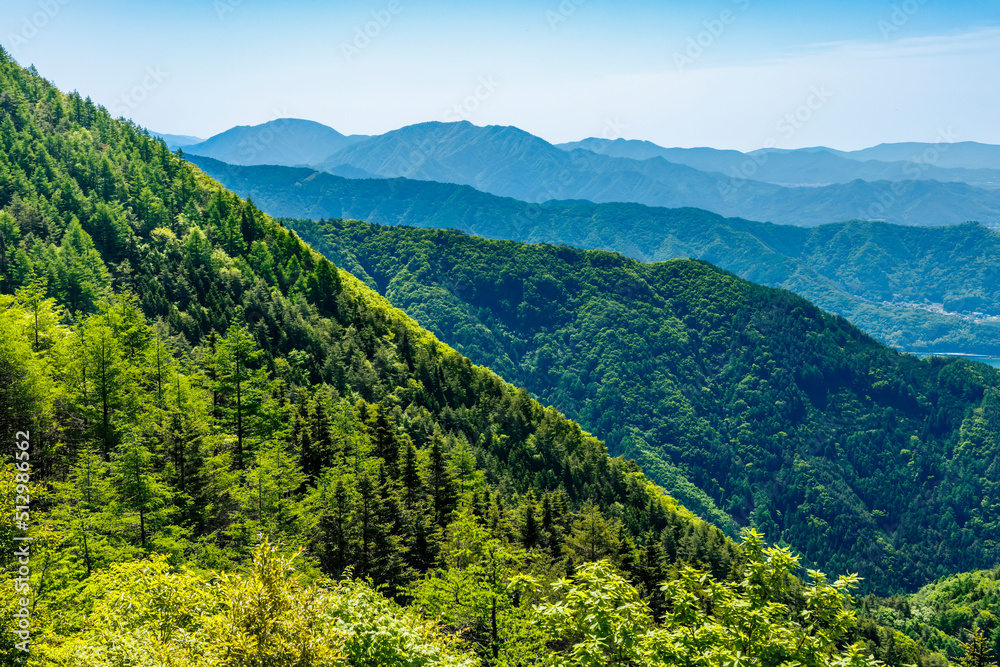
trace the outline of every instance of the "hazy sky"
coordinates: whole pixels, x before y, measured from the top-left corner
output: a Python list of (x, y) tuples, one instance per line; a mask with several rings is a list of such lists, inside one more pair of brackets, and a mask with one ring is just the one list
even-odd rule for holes
[(943, 133), (961, 139), (1000, 144), (1000, 13), (995, 1), (893, 0), (718, 0), (653, 2), (596, 0), (509, 1), (488, 3), (411, 0), (341, 2), (310, 0), (4, 0), (0, 9), (0, 42), (23, 65), (31, 64), (64, 90), (75, 90), (155, 131), (206, 137), (234, 126), (290, 117), (313, 119), (347, 133), (378, 133), (421, 121), (466, 119), (478, 125), (515, 125), (555, 143), (596, 136), (647, 139), (666, 146), (708, 146), (746, 150), (774, 144), (785, 148), (819, 145), (851, 150), (883, 142), (933, 141)]

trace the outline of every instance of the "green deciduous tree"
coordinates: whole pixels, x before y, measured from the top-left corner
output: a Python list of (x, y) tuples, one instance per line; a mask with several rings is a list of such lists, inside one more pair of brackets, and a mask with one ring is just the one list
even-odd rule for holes
[(846, 645), (845, 639), (856, 623), (850, 590), (857, 585), (856, 575), (843, 576), (831, 583), (819, 572), (809, 571), (811, 582), (805, 587), (802, 608), (795, 611), (782, 601), (792, 581), (790, 575), (798, 569), (800, 561), (785, 548), (766, 547), (759, 533), (747, 531), (743, 544), (746, 560), (744, 576), (741, 581), (718, 581), (705, 571), (683, 564), (662, 586), (668, 610), (661, 626), (651, 631), (642, 641), (642, 656), (652, 664), (691, 666), (722, 663), (773, 665), (801, 664), (811, 667), (872, 665), (873, 661), (865, 655), (863, 645)]

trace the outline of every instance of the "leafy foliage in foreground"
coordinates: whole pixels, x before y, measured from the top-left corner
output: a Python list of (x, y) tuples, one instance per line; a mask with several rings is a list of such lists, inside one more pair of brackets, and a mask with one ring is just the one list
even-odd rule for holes
[(869, 591), (911, 590), (941, 575), (995, 563), (1000, 532), (1000, 509), (995, 496), (1000, 448), (1000, 373), (986, 366), (957, 360), (919, 360), (883, 347), (847, 323), (790, 294), (754, 285), (703, 263), (683, 260), (647, 265), (608, 252), (480, 239), (457, 232), (379, 226), (353, 221), (329, 221), (323, 224), (294, 223), (305, 239), (358, 274), (456, 349), (523, 385), (607, 441), (613, 453), (634, 457), (648, 474), (687, 506), (721, 526), (754, 525), (802, 551), (809, 561), (833, 572), (858, 568)]
[(46, 664), (70, 667), (93, 667), (190, 665), (194, 667), (268, 665), (327, 667), (348, 664), (363, 667), (378, 667), (390, 665), (460, 667), (476, 665), (475, 658), (462, 654), (453, 638), (444, 637), (433, 624), (394, 604), (362, 581), (345, 580), (331, 584), (303, 585), (298, 582), (291, 560), (265, 541), (255, 552), (253, 564), (244, 574), (220, 574), (172, 567), (161, 557), (117, 565), (88, 579), (76, 599), (90, 612), (67, 640), (57, 647), (44, 645), (40, 655)]
[[(349, 579), (305, 585), (297, 580), (291, 560), (266, 541), (257, 548), (249, 571), (233, 575), (170, 567), (163, 557), (115, 566), (88, 579), (75, 594), (87, 613), (59, 645), (45, 644), (37, 655), (47, 664), (74, 667), (218, 665), (237, 667), (256, 665), (323, 667), (344, 664), (375, 667), (468, 666), (483, 664), (465, 641), (446, 634), (412, 610), (396, 606), (366, 584)], [(708, 574), (685, 564), (661, 586), (669, 611), (658, 624), (636, 588), (605, 560), (583, 565), (572, 577), (554, 582), (547, 591), (530, 575), (498, 588), (504, 608), (517, 611), (504, 617), (504, 629), (516, 633), (493, 645), (484, 660), (487, 665), (641, 666), (718, 664), (738, 660), (753, 664), (864, 667), (875, 663), (863, 655), (863, 645), (844, 642), (856, 621), (848, 609), (852, 580), (846, 577), (832, 584), (814, 572), (815, 583), (800, 591), (804, 602), (797, 612), (775, 599), (786, 592), (797, 562), (785, 549), (765, 549), (752, 532), (744, 546), (749, 557), (742, 582), (719, 583)], [(449, 595), (438, 611), (450, 612), (466, 600)], [(470, 592), (481, 593), (484, 587), (473, 585)]]

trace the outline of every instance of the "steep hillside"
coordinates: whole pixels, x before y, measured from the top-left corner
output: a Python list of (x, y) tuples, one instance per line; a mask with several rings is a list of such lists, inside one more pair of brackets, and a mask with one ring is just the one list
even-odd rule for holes
[[(565, 598), (553, 583), (565, 575), (581, 596), (599, 595), (611, 583), (621, 597), (599, 607), (615, 620), (629, 602), (629, 637), (645, 638), (644, 666), (678, 630), (660, 624), (670, 599), (659, 583), (674, 580), (683, 595), (681, 574), (730, 589), (736, 608), (765, 607), (776, 623), (788, 624), (788, 608), (830, 613), (830, 637), (845, 637), (851, 626), (844, 587), (779, 583), (742, 606), (745, 572), (773, 569), (768, 581), (785, 582), (796, 561), (750, 536), (746, 551), (663, 493), (632, 462), (609, 457), (602, 441), (447, 346), (249, 203), (228, 192), (135, 125), (120, 122), (77, 94), (65, 95), (0, 52), (0, 374), (0, 420), (18, 436), (4, 439), (0, 570), (8, 587), (19, 570), (13, 538), (31, 535), (32, 664), (269, 664), (460, 665), (530, 654), (533, 664), (604, 639), (582, 620), (545, 630), (546, 611)], [(834, 659), (845, 647), (796, 622), (787, 626), (789, 656), (800, 639), (815, 638), (821, 655)], [(13, 650), (17, 596), (7, 596), (1, 608), (3, 650)], [(30, 519), (15, 519), (17, 475), (30, 475)], [(438, 594), (436, 581), (460, 582), (475, 605)], [(710, 609), (679, 624), (715, 622)], [(15, 471), (14, 451), (29, 452), (30, 463)], [(729, 651), (724, 637), (703, 650)], [(822, 592), (822, 610), (805, 592)]]
[(1000, 569), (996, 568), (949, 575), (923, 587), (914, 594), (882, 598), (867, 596), (860, 600), (859, 609), (864, 616), (885, 627), (891, 628), (951, 659), (961, 658), (963, 652), (960, 642), (967, 642), (976, 628), (983, 632), (994, 655), (1000, 651)]
[[(843, 316), (883, 342), (906, 351), (1000, 355), (1000, 341), (996, 327), (971, 313), (1000, 316), (1000, 276), (994, 259), (1000, 251), (997, 232), (974, 225), (919, 230), (880, 223), (839, 223), (808, 229), (724, 218), (701, 210), (652, 208), (634, 204), (601, 204), (559, 202), (536, 205), (482, 193), (470, 187), (403, 179), (383, 180), (349, 180), (308, 170), (276, 167), (237, 167), (201, 158), (191, 158), (209, 174), (274, 215), (295, 218), (351, 218), (382, 224), (458, 229), (485, 237), (531, 242), (564, 243), (580, 247), (613, 250), (643, 261), (693, 257), (707, 260), (752, 281), (797, 292), (828, 311)], [(963, 311), (964, 319), (934, 311)]]
[[(702, 262), (683, 260), (644, 265), (613, 253), (481, 239), (457, 232), (378, 226), (360, 222), (289, 222), (305, 240), (377, 287), (387, 298), (472, 359), (499, 370), (607, 441), (614, 452), (635, 458), (653, 478), (703, 512), (725, 511), (737, 525), (753, 524), (801, 550), (813, 564), (834, 571), (857, 567), (871, 590), (911, 589), (941, 575), (995, 563), (1000, 518), (992, 497), (999, 451), (994, 423), (1000, 414), (1000, 372), (983, 365), (954, 360), (919, 360), (881, 346), (842, 319), (829, 316), (798, 296), (748, 283)], [(714, 509), (673, 483), (679, 472), (713, 500)]]

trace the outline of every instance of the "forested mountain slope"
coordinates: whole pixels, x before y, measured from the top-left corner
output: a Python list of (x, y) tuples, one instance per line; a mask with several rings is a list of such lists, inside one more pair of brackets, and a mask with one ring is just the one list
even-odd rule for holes
[(194, 156), (193, 161), (236, 192), (251, 198), (270, 214), (294, 218), (351, 218), (382, 224), (458, 229), (481, 236), (530, 242), (564, 243), (580, 247), (613, 250), (643, 261), (693, 257), (709, 261), (754, 282), (792, 290), (830, 312), (841, 315), (885, 343), (907, 351), (1000, 354), (1000, 341), (996, 326), (928, 311), (932, 304), (954, 310), (1000, 315), (1000, 233), (975, 225), (931, 229), (862, 222), (835, 223), (811, 229), (726, 218), (701, 210), (652, 208), (636, 204), (593, 204), (585, 202), (551, 202), (541, 206), (483, 193), (466, 186), (408, 180), (347, 179), (303, 169), (276, 167), (238, 167)]
[(962, 657), (963, 650), (959, 641), (965, 641), (977, 629), (983, 632), (994, 656), (1000, 649), (1000, 568), (976, 571), (946, 576), (923, 587), (916, 593), (885, 598), (866, 596), (859, 601), (859, 608), (865, 617), (894, 630), (917, 642), (953, 659)]
[[(367, 279), (394, 303), (465, 354), (504, 373), (606, 440), (614, 452), (636, 458), (654, 478), (708, 517), (722, 510), (737, 524), (753, 524), (799, 549), (814, 563), (831, 571), (858, 568), (870, 590), (912, 589), (940, 575), (996, 563), (999, 525), (995, 498), (1000, 373), (984, 365), (954, 360), (920, 360), (884, 347), (844, 321), (787, 292), (757, 286), (702, 262), (681, 260), (646, 265), (609, 252), (480, 239), (457, 232), (381, 226), (352, 221), (288, 222), (313, 246)], [(715, 508), (671, 483), (678, 471), (712, 499)]]
[[(0, 51), (0, 419), (7, 434), (21, 431), (30, 451), (33, 626), (32, 664), (107, 665), (142, 659), (148, 664), (238, 664), (247, 646), (297, 664), (334, 664), (340, 655), (359, 665), (470, 664), (503, 651), (540, 660), (593, 639), (586, 623), (533, 630), (553, 598), (548, 584), (568, 573), (586, 594), (590, 562), (632, 602), (635, 638), (649, 634), (647, 665), (674, 632), (651, 622), (665, 603), (659, 585), (676, 562), (696, 563), (715, 578), (739, 580), (748, 557), (718, 529), (697, 519), (651, 484), (634, 463), (608, 457), (604, 445), (575, 424), (447, 347), (370, 289), (330, 263), (254, 206), (230, 193), (132, 124), (121, 122), (77, 94), (65, 95)], [(14, 468), (5, 463), (2, 530), (4, 583), (11, 586), (18, 567), (12, 540), (25, 529), (14, 524)], [(436, 597), (433, 579), (461, 577), (477, 602), (467, 609)], [(487, 566), (497, 577), (530, 576), (532, 595), (490, 585)], [(2, 648), (12, 649), (16, 596), (4, 596)], [(404, 612), (382, 594), (436, 610), (430, 623), (415, 608)], [(300, 546), (303, 585), (289, 579), (291, 554)], [(843, 648), (818, 640), (808, 649), (829, 657)], [(803, 591), (775, 592), (806, 609)], [(790, 629), (790, 647), (814, 630)], [(16, 439), (6, 437), (2, 452), (12, 461)], [(259, 607), (245, 607), (248, 591), (258, 591)], [(847, 632), (849, 618), (839, 617), (831, 632)], [(335, 586), (319, 576), (356, 577)], [(380, 594), (362, 581), (365, 577), (386, 586)], [(457, 563), (455, 543), (469, 548)]]
[(0, 427), (7, 433), (0, 481), (0, 569), (9, 592), (22, 565), (13, 540), (30, 535), (29, 643), (13, 623), (24, 598), (11, 594), (0, 605), (0, 645), (6, 663), (72, 667), (268, 665), (393, 667), (498, 665), (619, 664), (655, 667), (735, 660), (868, 667), (870, 653), (893, 664), (941, 665), (940, 658), (886, 627), (854, 622), (849, 576), (835, 581), (802, 572), (795, 557), (749, 533), (740, 547), (662, 494), (632, 463), (608, 457), (601, 441), (441, 343), (383, 298), (331, 264), (254, 206), (221, 188), (134, 125), (118, 121), (77, 94), (65, 95), (0, 52)]

